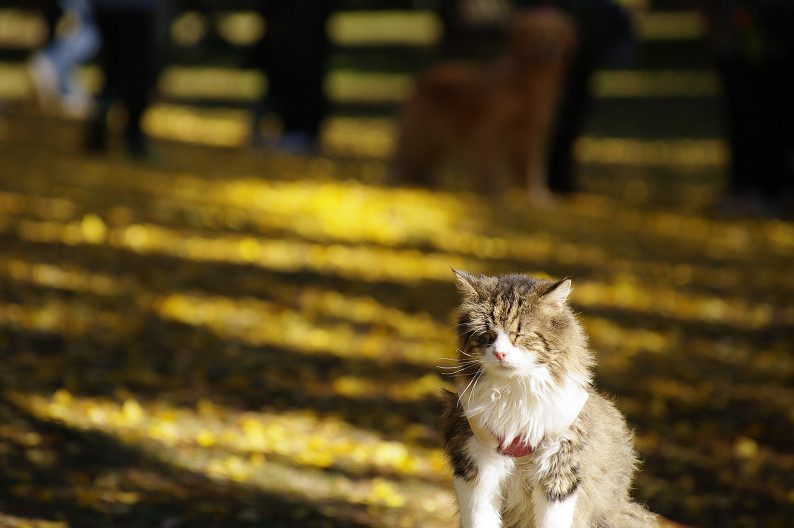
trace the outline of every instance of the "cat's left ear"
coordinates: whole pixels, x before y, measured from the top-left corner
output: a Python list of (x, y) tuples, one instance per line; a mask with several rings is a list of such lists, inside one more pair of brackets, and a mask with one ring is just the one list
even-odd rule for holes
[(477, 300), (480, 294), (479, 287), (478, 278), (470, 274), (463, 271), (455, 270), (453, 267), (452, 272), (454, 273), (456, 281), (456, 285), (460, 293), (464, 300), (466, 299)]
[(546, 293), (542, 297), (545, 304), (551, 308), (558, 311), (562, 311), (564, 305), (572, 289), (571, 280), (568, 277), (552, 285)]

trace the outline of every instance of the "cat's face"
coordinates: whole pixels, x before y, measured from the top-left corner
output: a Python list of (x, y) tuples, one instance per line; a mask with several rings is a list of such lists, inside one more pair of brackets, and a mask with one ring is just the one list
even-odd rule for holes
[(457, 284), (462, 296), (459, 324), (459, 365), (464, 378), (482, 375), (506, 378), (529, 378), (546, 383), (562, 383), (568, 373), (589, 366), (589, 356), (581, 350), (584, 346), (584, 336), (566, 302), (571, 289), (571, 281), (567, 279), (556, 282), (540, 280), (521, 275), (507, 275), (498, 277), (474, 276), (456, 271)]

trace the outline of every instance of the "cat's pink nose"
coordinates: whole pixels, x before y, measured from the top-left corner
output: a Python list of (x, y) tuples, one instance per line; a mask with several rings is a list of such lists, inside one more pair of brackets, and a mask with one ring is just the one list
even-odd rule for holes
[(494, 349), (493, 355), (500, 361), (502, 361), (507, 355), (507, 353), (502, 352), (495, 350)]

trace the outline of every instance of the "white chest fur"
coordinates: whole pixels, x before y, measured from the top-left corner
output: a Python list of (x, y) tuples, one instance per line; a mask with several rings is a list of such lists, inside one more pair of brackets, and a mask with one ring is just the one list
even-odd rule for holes
[(561, 387), (548, 382), (539, 387), (522, 379), (499, 379), (485, 383), (479, 383), (471, 389), (471, 395), (461, 400), (467, 418), (489, 431), (503, 442), (504, 448), (517, 438), (524, 443), (537, 447), (545, 436), (554, 439), (564, 433), (576, 418), (588, 399), (584, 381), (569, 379)]

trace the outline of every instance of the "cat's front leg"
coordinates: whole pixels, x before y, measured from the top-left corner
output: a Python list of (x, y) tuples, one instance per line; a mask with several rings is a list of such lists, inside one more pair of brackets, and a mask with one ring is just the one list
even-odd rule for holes
[(465, 453), (471, 465), (466, 472), (457, 472), (453, 480), (458, 504), (462, 528), (499, 528), (501, 524), (500, 512), (502, 500), (500, 489), (505, 478), (510, 472), (514, 464), (511, 458), (500, 455), (496, 451), (483, 446), (473, 435), (467, 441), (464, 447)]
[(532, 498), (535, 515), (535, 528), (571, 528), (573, 525), (574, 513), (577, 500), (577, 492), (575, 491), (566, 496), (557, 498), (549, 496), (546, 490), (541, 486), (536, 486), (533, 490)]
[(575, 455), (575, 450), (571, 441), (563, 440), (538, 454), (538, 479), (533, 488), (532, 497), (533, 507), (535, 514), (535, 528), (571, 528), (573, 525), (579, 486), (580, 485), (579, 468)]

